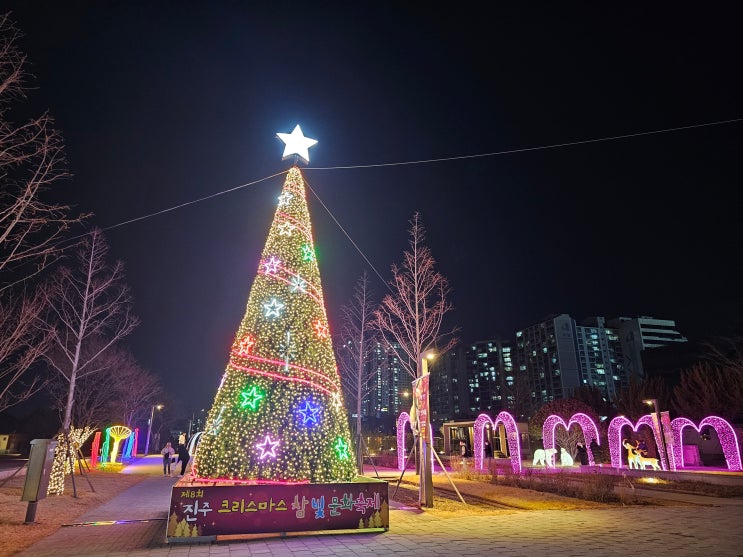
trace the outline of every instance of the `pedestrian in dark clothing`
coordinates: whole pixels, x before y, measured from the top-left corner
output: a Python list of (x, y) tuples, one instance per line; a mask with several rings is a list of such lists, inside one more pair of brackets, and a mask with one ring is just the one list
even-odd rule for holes
[(599, 463), (603, 461), (600, 452), (600, 447), (597, 442), (596, 439), (592, 439), (590, 445), (589, 445), (591, 453), (593, 456), (595, 463)]
[(190, 455), (187, 448), (185, 444), (181, 444), (183, 445), (179, 445), (178, 452), (178, 458), (181, 464), (181, 469), (180, 476), (183, 476), (185, 473), (186, 467), (190, 459)]
[(163, 470), (164, 476), (171, 476), (171, 459), (175, 452), (171, 445), (171, 442), (167, 442), (161, 453), (163, 457)]
[(583, 443), (578, 442), (576, 448), (577, 453), (576, 455), (581, 465), (586, 465), (589, 463), (587, 450)]

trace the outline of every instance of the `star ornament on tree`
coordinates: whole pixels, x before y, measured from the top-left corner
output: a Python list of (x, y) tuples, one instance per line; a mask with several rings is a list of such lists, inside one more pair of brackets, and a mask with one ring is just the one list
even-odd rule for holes
[(317, 144), (317, 140), (311, 139), (304, 136), (299, 125), (296, 125), (291, 134), (281, 133), (277, 133), (277, 137), (285, 143), (285, 147), (282, 160), (285, 160), (293, 155), (296, 155), (308, 164), (309, 162), (309, 156), (308, 149)]
[(265, 440), (261, 443), (256, 444), (255, 447), (261, 451), (261, 455), (259, 457), (260, 461), (268, 457), (276, 458), (276, 450), (279, 444), (279, 440), (271, 441), (270, 435), (266, 435)]
[(250, 335), (247, 335), (241, 339), (238, 345), (238, 354), (241, 356), (248, 356), (256, 342)]
[(315, 330), (316, 336), (320, 339), (324, 339), (329, 337), (329, 331), (327, 326), (323, 324), (321, 320), (317, 319), (313, 324)]
[(337, 455), (340, 460), (345, 460), (350, 458), (349, 452), (349, 448), (348, 443), (345, 442), (344, 439), (339, 437), (336, 442), (334, 446)]
[(263, 265), (265, 269), (265, 274), (269, 275), (277, 273), (278, 269), (281, 264), (281, 260), (274, 256), (272, 256), (269, 260), (264, 262)]
[(275, 298), (272, 298), (271, 301), (263, 305), (265, 312), (265, 317), (280, 317), (281, 311), (284, 307), (284, 304), (279, 301)]
[(309, 401), (305, 401), (304, 407), (299, 409), (298, 411), (301, 416), (303, 420), (303, 425), (314, 424), (318, 424), (318, 416), (320, 412), (320, 406), (313, 406)]
[(249, 406), (252, 410), (256, 410), (259, 402), (265, 396), (258, 391), (257, 387), (252, 386), (250, 390), (241, 392), (241, 397), (242, 398), (241, 405), (243, 408)]

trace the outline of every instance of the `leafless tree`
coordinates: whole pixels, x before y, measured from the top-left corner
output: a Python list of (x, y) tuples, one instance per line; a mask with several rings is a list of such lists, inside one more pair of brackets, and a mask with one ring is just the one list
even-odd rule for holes
[(70, 207), (43, 202), (41, 195), (50, 186), (68, 175), (61, 136), (53, 127), (52, 118), (47, 113), (17, 125), (9, 119), (12, 103), (25, 97), (26, 57), (17, 47), (21, 34), (7, 15), (0, 16), (0, 178), (2, 185), (0, 189), (0, 272), (3, 276), (0, 292), (39, 273), (57, 258), (60, 252), (60, 240), (71, 225), (81, 222), (81, 217), (69, 218)]
[(394, 341), (393, 347), (403, 368), (415, 379), (420, 376), (421, 356), (426, 350), (433, 348), (442, 354), (452, 348), (458, 340), (454, 336), (456, 328), (442, 335), (441, 330), (444, 317), (454, 306), (446, 299), (450, 292), (448, 282), (442, 274), (435, 270), (435, 261), (428, 247), (424, 244), (425, 232), (420, 215), (417, 211), (410, 220), (409, 239), (410, 250), (404, 252), (402, 265), (393, 264), (391, 268), (393, 277), (390, 283), (392, 293), (385, 295), (379, 308), (375, 311), (374, 322), (384, 336)]
[(707, 350), (706, 359), (719, 367), (723, 368), (736, 375), (739, 381), (743, 381), (743, 337), (727, 337), (708, 341), (705, 345)]
[(743, 385), (737, 370), (731, 367), (717, 366), (709, 362), (700, 362), (687, 369), (682, 371), (679, 384), (675, 386), (673, 391), (674, 397), (673, 405), (680, 415), (692, 419), (699, 420), (711, 415), (717, 415), (732, 421), (743, 407)]
[(671, 400), (666, 384), (660, 377), (646, 377), (640, 382), (630, 381), (629, 385), (621, 390), (615, 403), (618, 413), (623, 415), (632, 420), (636, 420), (654, 410), (642, 401), (654, 398), (658, 400), (659, 408), (662, 412), (670, 408)]
[[(77, 379), (71, 418), (71, 425), (80, 427), (87, 426), (98, 428), (111, 423), (124, 424), (132, 430), (136, 422), (148, 417), (151, 406), (161, 395), (162, 389), (157, 378), (139, 364), (128, 349), (118, 346), (114, 346), (101, 353), (97, 360), (96, 373)], [(69, 384), (64, 376), (58, 373), (50, 383), (49, 390), (54, 404), (63, 416), (66, 407), (69, 390)], [(83, 350), (87, 353), (83, 360), (100, 351), (105, 340), (99, 338), (88, 343)], [(49, 358), (64, 359), (60, 350), (57, 355), (49, 353)]]
[(340, 353), (341, 376), (347, 403), (356, 411), (356, 448), (359, 473), (363, 473), (362, 405), (375, 385), (376, 371), (371, 365), (370, 358), (378, 339), (378, 330), (372, 327), (373, 314), (376, 308), (370, 291), (368, 274), (365, 270), (358, 280), (352, 297), (348, 304), (342, 306), (343, 320)]
[(163, 391), (158, 379), (151, 373), (140, 365), (129, 351), (122, 349), (113, 349), (113, 353), (117, 359), (111, 390), (114, 395), (113, 414), (117, 422), (123, 423), (132, 430), (136, 422), (142, 421), (145, 417), (149, 418), (149, 413), (151, 408), (161, 396)]
[(15, 123), (10, 115), (14, 103), (25, 98), (27, 76), (26, 57), (17, 47), (21, 34), (7, 14), (0, 16), (0, 360), (2, 364), (0, 375), (0, 410), (27, 399), (43, 384), (39, 377), (26, 378), (29, 370), (45, 349), (49, 340), (34, 327), (37, 318), (44, 309), (42, 293), (26, 282), (36, 276), (60, 255), (60, 240), (69, 227), (85, 217), (68, 217), (69, 207), (44, 201), (42, 193), (56, 182), (67, 176), (62, 139), (52, 125), (52, 118), (47, 113), (22, 123)]
[(27, 373), (32, 366), (42, 356), (49, 346), (51, 336), (42, 334), (33, 325), (45, 307), (44, 297), (38, 289), (30, 293), (24, 289), (9, 291), (0, 297), (0, 363), (0, 412), (29, 398), (44, 386), (45, 382), (43, 375)]
[(69, 431), (77, 381), (106, 370), (110, 362), (101, 357), (116, 343), (129, 334), (140, 322), (131, 312), (131, 298), (129, 290), (124, 281), (123, 264), (119, 261), (112, 266), (108, 265), (106, 259), (108, 247), (100, 230), (95, 229), (83, 239), (77, 252), (77, 268), (61, 267), (51, 280), (47, 295), (50, 314), (43, 326), (52, 336), (52, 349), (46, 354), (46, 361), (68, 382), (68, 390), (62, 422), (62, 427), (65, 432)]

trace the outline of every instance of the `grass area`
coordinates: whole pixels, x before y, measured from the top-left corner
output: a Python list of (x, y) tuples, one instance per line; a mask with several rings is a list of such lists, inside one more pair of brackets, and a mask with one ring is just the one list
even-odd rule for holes
[(120, 474), (113, 470), (107, 471), (92, 470), (88, 476), (96, 492), (92, 493), (88, 484), (82, 477), (76, 476), (78, 497), (74, 499), (71, 480), (67, 477), (64, 495), (44, 498), (38, 502), (35, 524), (23, 525), (29, 503), (20, 500), (26, 476), (13, 478), (0, 488), (0, 557), (10, 556), (27, 548), (37, 541), (50, 535), (63, 525), (73, 522), (89, 510), (109, 500), (119, 493), (145, 479), (145, 475), (136, 475)]

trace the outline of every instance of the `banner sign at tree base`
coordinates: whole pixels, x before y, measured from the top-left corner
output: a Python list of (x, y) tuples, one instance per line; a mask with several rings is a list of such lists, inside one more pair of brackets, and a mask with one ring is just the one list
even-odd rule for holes
[(389, 526), (388, 483), (364, 477), (349, 483), (300, 484), (237, 483), (228, 481), (193, 481), (184, 477), (173, 486), (167, 531), (167, 541), (172, 542), (202, 541), (205, 537), (215, 539), (221, 535), (243, 535), (332, 530), (387, 530)]

